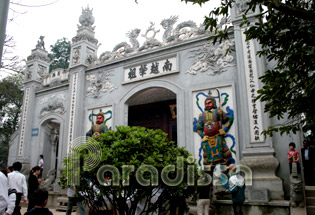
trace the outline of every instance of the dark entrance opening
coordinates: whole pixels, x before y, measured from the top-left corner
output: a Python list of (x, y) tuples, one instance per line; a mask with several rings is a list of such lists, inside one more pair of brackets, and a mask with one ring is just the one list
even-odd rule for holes
[(43, 151), (39, 153), (44, 155), (44, 170), (43, 177), (46, 177), (47, 174), (55, 174), (55, 178), (57, 174), (58, 163), (59, 145), (60, 124), (58, 120), (54, 119), (48, 119), (50, 120), (44, 122), (41, 127), (43, 138)]
[(138, 126), (145, 127), (151, 129), (160, 129), (167, 133), (169, 140), (174, 141), (177, 145), (177, 127), (176, 104), (176, 94), (166, 89), (162, 88), (152, 88), (142, 91), (128, 100), (129, 109), (128, 114), (128, 122), (129, 126)]

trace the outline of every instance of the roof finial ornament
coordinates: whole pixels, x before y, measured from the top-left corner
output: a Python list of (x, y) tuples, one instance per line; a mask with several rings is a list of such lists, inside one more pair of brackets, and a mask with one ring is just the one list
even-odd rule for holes
[(45, 37), (41, 35), (39, 38), (39, 41), (38, 39), (36, 47), (37, 49), (41, 49), (45, 50), (45, 46), (43, 45), (45, 45), (44, 40)]
[(95, 18), (94, 18), (92, 13), (93, 11), (93, 9), (90, 9), (88, 5), (85, 9), (83, 7), (82, 9), (82, 13), (79, 18), (79, 21), (81, 25), (82, 26), (78, 25), (79, 30), (80, 29), (85, 28), (85, 27), (94, 30), (94, 28), (96, 27), (92, 26), (94, 24)]

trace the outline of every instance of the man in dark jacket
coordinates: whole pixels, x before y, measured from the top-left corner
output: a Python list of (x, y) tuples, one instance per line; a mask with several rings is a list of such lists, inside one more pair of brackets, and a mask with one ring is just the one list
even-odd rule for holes
[(245, 180), (243, 176), (241, 174), (237, 173), (236, 172), (236, 168), (235, 164), (232, 164), (228, 166), (230, 176), (229, 179), (229, 187), (227, 191), (226, 189), (226, 192), (232, 194), (232, 198), (234, 215), (243, 215), (242, 208), (242, 206), (245, 200)]
[(314, 175), (315, 159), (315, 149), (310, 147), (310, 146), (309, 142), (305, 141), (303, 141), (303, 147), (301, 150), (302, 161), (304, 170), (304, 173), (305, 185), (315, 185), (314, 181), (315, 173)]

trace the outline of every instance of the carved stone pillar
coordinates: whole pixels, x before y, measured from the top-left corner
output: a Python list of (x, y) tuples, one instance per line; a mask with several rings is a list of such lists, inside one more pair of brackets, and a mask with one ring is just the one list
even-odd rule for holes
[(77, 35), (76, 36), (72, 38), (72, 43), (70, 61), (70, 68), (81, 65), (89, 66), (94, 64), (95, 61), (97, 56), (98, 40), (94, 37), (95, 35), (93, 24), (94, 24), (94, 18), (92, 15), (92, 10), (91, 10), (87, 7), (86, 9), (82, 9), (82, 13), (79, 19), (79, 21), (81, 25), (78, 25)]
[(48, 52), (42, 47), (35, 47), (37, 48), (33, 49), (31, 55), (27, 57), (25, 76), (25, 81), (35, 80), (39, 82), (41, 82), (45, 76), (47, 76), (49, 72), (50, 59), (48, 57)]
[(22, 112), (20, 128), (20, 136), (17, 153), (18, 160), (22, 163), (24, 169), (30, 170), (30, 162), (29, 158), (33, 155), (29, 144), (31, 143), (31, 136), (33, 124), (34, 111), (35, 99), (35, 92), (40, 88), (42, 79), (48, 73), (50, 61), (48, 57), (48, 52), (45, 50), (44, 45), (43, 36), (41, 36), (35, 49), (33, 49), (31, 55), (27, 57), (25, 76), (24, 83), (24, 92)]
[[(275, 173), (280, 163), (275, 156), (275, 150), (272, 142), (272, 138), (262, 136), (261, 132), (269, 126), (271, 122), (267, 114), (263, 112), (264, 106), (260, 101), (255, 101), (257, 95), (257, 90), (261, 88), (263, 84), (259, 81), (259, 77), (264, 74), (266, 63), (264, 57), (260, 57), (255, 54), (261, 49), (258, 42), (254, 40), (247, 41), (244, 32), (247, 26), (240, 27), (243, 12), (247, 9), (246, 1), (237, 1), (232, 9), (232, 22), (234, 26), (234, 32), (236, 48), (237, 67), (239, 79), (239, 98), (242, 105), (239, 115), (242, 117), (240, 121), (241, 127), (240, 134), (243, 147), (239, 150), (242, 152), (240, 163), (249, 167), (252, 172), (252, 186), (248, 186), (249, 197), (253, 193), (260, 193), (258, 199), (249, 199), (255, 202), (284, 199), (283, 182)], [(250, 11), (247, 15), (249, 22), (257, 22), (255, 15), (257, 15), (258, 9), (254, 12)]]
[(69, 86), (70, 92), (70, 104), (68, 126), (68, 133), (67, 142), (68, 144), (66, 152), (69, 153), (71, 149), (72, 145), (74, 139), (81, 136), (85, 136), (84, 126), (84, 114), (80, 114), (86, 110), (84, 110), (85, 90), (85, 81), (86, 77), (85, 72), (87, 67), (94, 65), (95, 60), (97, 55), (98, 41), (94, 36), (94, 18), (92, 15), (92, 10), (88, 8), (82, 9), (82, 13), (79, 19), (80, 25), (78, 25), (78, 29), (77, 34), (72, 40), (70, 63), (69, 71), (70, 75), (70, 82)]

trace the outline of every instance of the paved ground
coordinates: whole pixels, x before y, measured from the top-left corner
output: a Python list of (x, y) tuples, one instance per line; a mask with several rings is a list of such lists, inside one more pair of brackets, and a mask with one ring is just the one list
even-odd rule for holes
[[(55, 209), (51, 209), (49, 208), (50, 211), (55, 215), (64, 215), (67, 213), (65, 212), (56, 211)], [(25, 213), (27, 208), (26, 207), (22, 207), (21, 212), (22, 215), (24, 215), (24, 213)], [(72, 215), (76, 215), (76, 212), (73, 212)]]

